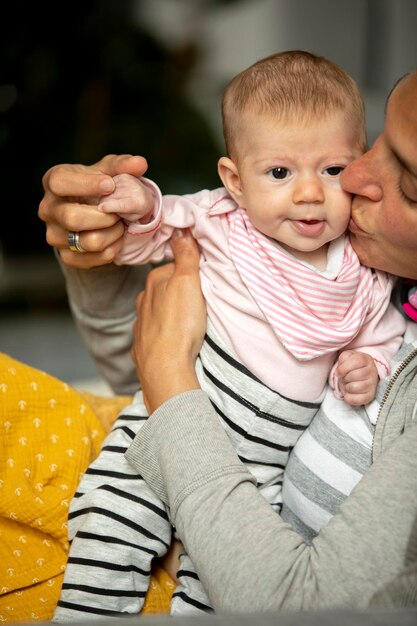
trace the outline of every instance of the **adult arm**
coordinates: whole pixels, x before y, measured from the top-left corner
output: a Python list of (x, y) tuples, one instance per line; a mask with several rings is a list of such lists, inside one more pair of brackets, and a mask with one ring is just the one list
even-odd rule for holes
[[(92, 166), (72, 165), (64, 164), (50, 168), (43, 177), (44, 196), (39, 207), (39, 217), (46, 223), (46, 238), (49, 244), (55, 248), (65, 279), (69, 302), (72, 313), (89, 351), (95, 360), (101, 373), (117, 394), (131, 394), (137, 389), (138, 383), (134, 365), (130, 355), (133, 324), (135, 317), (134, 299), (143, 286), (149, 267), (118, 267), (112, 263), (120, 248), (124, 231), (124, 227), (118, 216), (101, 213), (96, 206), (99, 198), (112, 192), (114, 188), (113, 176), (124, 172), (140, 177), (146, 170), (146, 161), (141, 157), (108, 155)], [(68, 233), (71, 229), (80, 233), (80, 241), (85, 253), (73, 252), (68, 249)]]
[(137, 391), (139, 385), (134, 363), (131, 356), (131, 350), (133, 339), (133, 325), (136, 317), (135, 298), (144, 287), (149, 266), (118, 266), (112, 263), (101, 267), (86, 269), (77, 269), (64, 264), (58, 257), (65, 280), (69, 304), (75, 322), (90, 354), (94, 359), (100, 373), (116, 394), (129, 395)]
[(366, 607), (374, 593), (399, 573), (403, 566), (412, 525), (417, 513), (417, 462), (415, 452), (417, 441), (417, 427), (413, 426), (393, 444), (391, 448), (378, 459), (329, 523), (309, 546), (275, 513), (258, 492), (249, 473), (236, 456), (206, 396), (200, 391), (188, 391), (164, 403), (151, 417), (128, 452), (129, 460), (161, 498), (171, 506), (173, 521), (216, 610), (237, 612), (312, 609), (336, 607)]
[[(138, 300), (138, 323), (136, 327), (135, 352), (138, 369), (151, 415), (127, 453), (129, 460), (161, 498), (170, 505), (173, 520), (216, 611), (245, 612), (310, 609), (337, 607), (367, 607), (373, 594), (398, 574), (404, 564), (408, 540), (417, 511), (417, 426), (410, 426), (376, 462), (328, 525), (323, 529), (310, 546), (277, 515), (259, 493), (251, 475), (237, 457), (207, 397), (199, 388), (193, 373), (194, 366), (189, 337), (183, 325), (195, 324), (196, 312), (187, 318), (182, 293), (176, 292), (170, 276), (167, 285), (156, 285)], [(178, 285), (186, 264), (181, 254), (181, 272), (172, 275)], [(184, 292), (195, 308), (198, 293)], [(165, 293), (169, 293), (169, 316), (163, 304)], [(158, 343), (158, 328), (164, 328), (163, 342)], [(155, 371), (155, 364), (163, 360), (163, 367)], [(145, 338), (153, 334), (151, 343)]]

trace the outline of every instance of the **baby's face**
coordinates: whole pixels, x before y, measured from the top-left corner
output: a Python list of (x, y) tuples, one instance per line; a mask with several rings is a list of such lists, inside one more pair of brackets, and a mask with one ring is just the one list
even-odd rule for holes
[(302, 124), (277, 122), (270, 118), (253, 119), (243, 127), (237, 148), (237, 166), (240, 180), (239, 193), (234, 195), (235, 200), (245, 209), (253, 225), (263, 233), (279, 242), (299, 258), (309, 258), (309, 254), (320, 249), (343, 233), (346, 229), (350, 218), (351, 196), (341, 189), (340, 174), (350, 162), (361, 154), (357, 139), (357, 134), (341, 113), (337, 112), (324, 119)]

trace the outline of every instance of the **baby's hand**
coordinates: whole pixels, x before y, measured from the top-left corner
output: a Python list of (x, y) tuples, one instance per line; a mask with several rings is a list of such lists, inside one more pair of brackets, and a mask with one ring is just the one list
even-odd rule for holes
[(341, 353), (339, 357), (335, 373), (338, 378), (339, 387), (345, 402), (351, 405), (363, 405), (369, 403), (375, 398), (377, 385), (379, 380), (377, 368), (373, 359), (369, 354), (350, 350)]
[(115, 189), (110, 195), (104, 196), (100, 199), (98, 209), (105, 213), (116, 213), (123, 219), (129, 222), (135, 222), (140, 220), (151, 212), (155, 202), (154, 196), (149, 188), (137, 178), (128, 174), (119, 174), (114, 177)]

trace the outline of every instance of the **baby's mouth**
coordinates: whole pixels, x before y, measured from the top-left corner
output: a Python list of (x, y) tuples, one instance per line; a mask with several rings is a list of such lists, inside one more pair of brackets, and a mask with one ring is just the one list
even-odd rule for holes
[(324, 228), (325, 222), (321, 220), (313, 219), (311, 220), (292, 220), (292, 223), (295, 229), (301, 234), (312, 237), (316, 236), (320, 234)]

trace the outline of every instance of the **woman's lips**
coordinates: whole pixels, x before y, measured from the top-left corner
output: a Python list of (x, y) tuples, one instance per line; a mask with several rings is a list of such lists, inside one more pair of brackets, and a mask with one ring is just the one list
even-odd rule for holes
[(324, 229), (325, 225), (325, 222), (320, 220), (292, 220), (291, 222), (296, 231), (305, 236), (310, 237), (314, 237), (320, 235)]
[(354, 222), (353, 218), (351, 218), (348, 225), (348, 230), (353, 233), (367, 234)]

